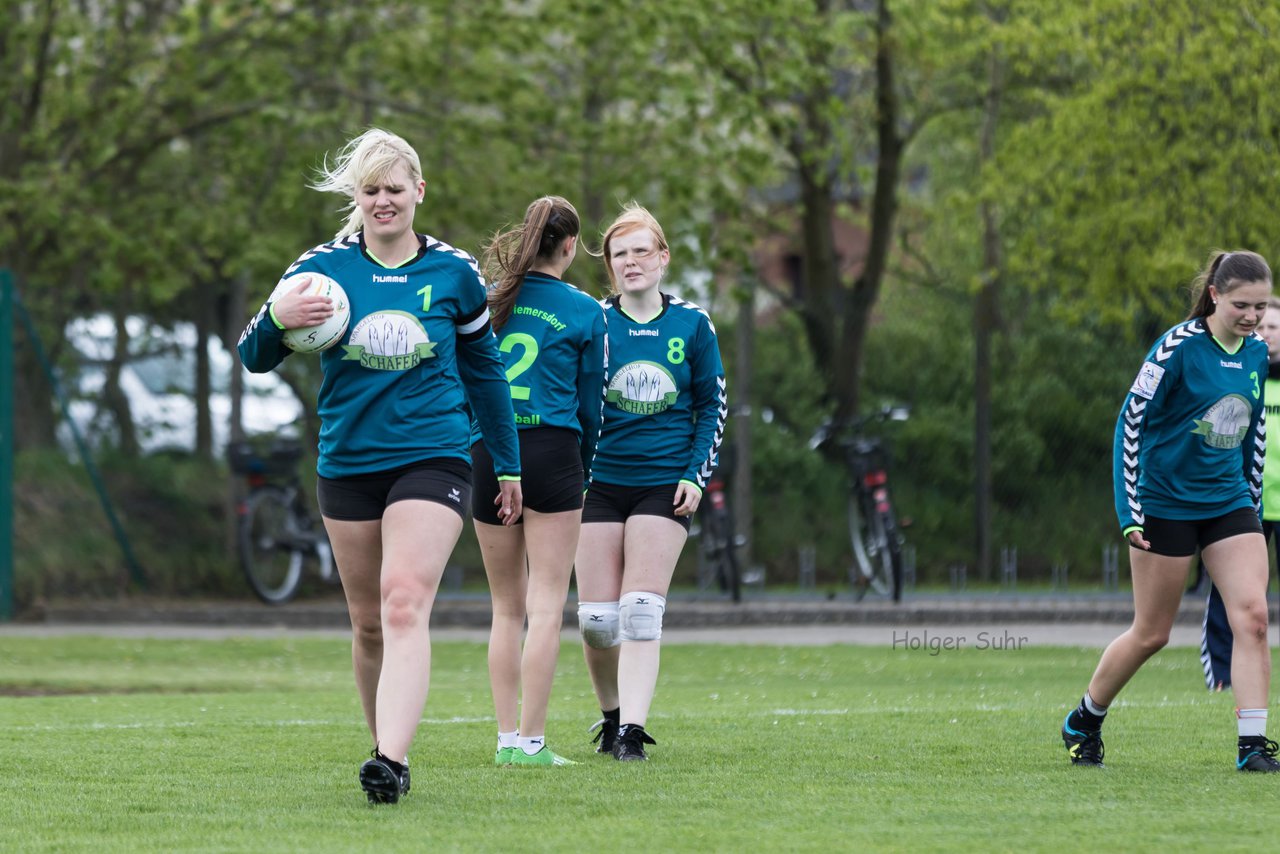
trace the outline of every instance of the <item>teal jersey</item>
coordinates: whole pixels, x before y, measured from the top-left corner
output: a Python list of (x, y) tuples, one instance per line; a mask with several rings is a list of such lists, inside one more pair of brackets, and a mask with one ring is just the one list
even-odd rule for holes
[[(320, 245), (302, 255), (281, 278), (312, 271), (334, 278), (346, 290), (352, 317), (340, 344), (318, 354), (323, 374), (317, 405), (320, 422), (318, 473), (328, 479), (382, 471), (437, 457), (455, 457), (469, 462), (470, 415), (467, 400), (490, 440), (489, 447), (498, 476), (519, 476), (520, 466), (509, 388), (489, 324), (485, 290), (476, 262), (469, 254), (421, 234), (418, 257), (394, 269), (381, 266), (366, 253), (361, 233)], [(237, 347), (244, 365), (253, 372), (270, 371), (292, 352), (283, 345), (283, 333), (269, 317), (269, 302), (252, 318)]]
[(642, 324), (623, 312), (616, 297), (604, 301), (608, 330), (610, 377), (605, 398), (604, 421), (594, 469), (595, 480), (623, 486), (657, 486), (687, 480), (703, 489), (717, 464), (727, 413), (726, 383), (714, 327), (707, 313), (694, 304), (664, 294), (661, 314)]
[[(1262, 495), (1262, 518), (1267, 521), (1280, 522), (1280, 464), (1264, 468)], [(1263, 398), (1266, 404), (1264, 409), (1266, 419), (1272, 421), (1280, 414), (1280, 362), (1269, 364), (1268, 380), (1264, 383)]]
[(1116, 512), (1122, 530), (1144, 526), (1146, 512), (1158, 518), (1189, 520), (1214, 518), (1242, 508), (1260, 509), (1265, 443), (1264, 384), (1268, 374), (1267, 344), (1256, 334), (1242, 341), (1235, 352), (1227, 352), (1213, 337), (1202, 317), (1174, 326), (1151, 348), (1125, 401), (1116, 426), (1113, 459), (1113, 476)]
[[(530, 272), (523, 279), (510, 318), (496, 334), (508, 381), (517, 429), (553, 427), (571, 430), (578, 435), (586, 483), (590, 481), (592, 464), (601, 428), (604, 386), (607, 373), (605, 314), (599, 302), (572, 285), (547, 274)], [(482, 436), (477, 422), (472, 421), (472, 441)]]

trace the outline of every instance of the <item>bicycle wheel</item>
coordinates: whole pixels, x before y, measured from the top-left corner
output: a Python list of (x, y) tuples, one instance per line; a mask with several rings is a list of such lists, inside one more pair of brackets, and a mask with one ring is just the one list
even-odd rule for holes
[(898, 532), (896, 520), (891, 507), (887, 507), (879, 512), (881, 528), (885, 533), (885, 551), (890, 571), (890, 587), (893, 601), (897, 603), (901, 601), (903, 589), (903, 567), (902, 540)]
[(290, 535), (290, 508), (289, 497), (283, 489), (265, 488), (253, 492), (247, 500), (239, 529), (239, 546), (241, 566), (254, 593), (265, 603), (275, 605), (283, 604), (294, 596), (300, 584), (304, 555)]
[(854, 563), (850, 570), (850, 580), (857, 600), (861, 601), (871, 590), (882, 596), (893, 596), (893, 560), (882, 518), (878, 513), (864, 509), (862, 495), (855, 494), (850, 496), (848, 503), (848, 519)]

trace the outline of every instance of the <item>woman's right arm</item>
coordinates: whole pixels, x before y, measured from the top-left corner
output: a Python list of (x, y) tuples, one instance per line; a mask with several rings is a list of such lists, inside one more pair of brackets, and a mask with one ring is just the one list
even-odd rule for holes
[(284, 328), (273, 319), (272, 304), (269, 300), (260, 309), (245, 328), (239, 340), (237, 348), (242, 362), (247, 369), (256, 373), (265, 373), (277, 367), (291, 351), (283, 344)]
[(1146, 548), (1150, 545), (1142, 535), (1145, 524), (1145, 515), (1138, 489), (1142, 464), (1141, 450), (1152, 412), (1160, 409), (1177, 383), (1180, 363), (1177, 346), (1167, 346), (1172, 338), (1167, 335), (1149, 351), (1131, 386), (1117, 419), (1113, 444), (1113, 488), (1117, 518), (1123, 534), (1135, 547)]

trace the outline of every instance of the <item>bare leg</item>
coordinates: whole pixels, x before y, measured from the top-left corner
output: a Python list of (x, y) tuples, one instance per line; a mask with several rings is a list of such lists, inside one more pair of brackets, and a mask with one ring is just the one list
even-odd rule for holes
[(545, 514), (527, 510), (524, 514), (525, 535), (529, 558), (527, 609), (529, 624), (521, 665), (523, 696), (521, 707), (520, 732), (525, 738), (545, 735), (547, 711), (558, 658), (563, 615), (581, 524), (581, 510)]
[(446, 506), (429, 501), (405, 500), (388, 505), (383, 517), (383, 566), (381, 576), (381, 600), (384, 647), (383, 663), (378, 685), (376, 715), (379, 750), (388, 758), (403, 763), (421, 718), (429, 690), (431, 657), (429, 619), (440, 578), (462, 529), (462, 517)]
[[(673, 520), (658, 516), (636, 515), (627, 520), (625, 531), (622, 593), (645, 592), (666, 596), (677, 560), (687, 538), (687, 533), (681, 525)], [(660, 641), (631, 641), (623, 640), (618, 662), (618, 681), (621, 723), (645, 725), (656, 687), (660, 657)]]
[[(593, 522), (582, 524), (575, 561), (578, 599), (585, 602), (617, 602), (621, 591), (624, 524), (611, 522)], [(597, 698), (601, 709), (614, 709), (619, 707), (618, 686), (618, 670), (619, 648), (596, 649), (583, 642), (584, 656)]]
[[(524, 626), (527, 583), (524, 537), (524, 525), (506, 526), (475, 522), (474, 526), (480, 547), (491, 594), (492, 618), (488, 652), (489, 675), (499, 732), (514, 732), (518, 727), (519, 709), (521, 639)], [(528, 510), (525, 514), (527, 526)]]
[(382, 521), (343, 521), (324, 518), (324, 524), (329, 536), (347, 604), (353, 634), (352, 657), (356, 685), (368, 727), (376, 745), (377, 740), (376, 717), (376, 700), (379, 674), (382, 668), (383, 644), (381, 620), (380, 572), (382, 560)]
[(1259, 534), (1241, 534), (1214, 543), (1203, 550), (1206, 568), (1221, 595), (1233, 635), (1231, 674), (1233, 691), (1239, 708), (1263, 709), (1268, 708), (1271, 660), (1268, 638), (1268, 615), (1266, 592), (1269, 571), (1266, 540)]
[(1147, 660), (1167, 644), (1182, 596), (1182, 589), (1191, 563), (1192, 557), (1169, 557), (1131, 547), (1129, 552), (1134, 592), (1135, 617), (1132, 625), (1106, 648), (1088, 687), (1089, 695), (1101, 706), (1109, 705), (1124, 686)]

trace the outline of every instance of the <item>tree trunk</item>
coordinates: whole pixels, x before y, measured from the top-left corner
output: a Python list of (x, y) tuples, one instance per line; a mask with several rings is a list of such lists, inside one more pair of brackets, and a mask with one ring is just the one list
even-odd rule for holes
[(130, 337), (127, 325), (129, 299), (123, 298), (118, 300), (113, 311), (113, 320), (115, 328), (115, 342), (111, 358), (106, 367), (104, 380), (102, 405), (110, 413), (118, 431), (118, 448), (122, 455), (135, 458), (141, 452), (129, 400), (121, 388), (121, 376), (130, 351)]
[(197, 289), (197, 302), (195, 316), (196, 339), (194, 389), (193, 393), (195, 409), (195, 455), (205, 459), (213, 459), (212, 419), (210, 402), (212, 390), (209, 348), (214, 309), (214, 291), (207, 284)]
[(752, 383), (754, 367), (756, 281), (754, 275), (749, 274), (742, 277), (735, 341), (736, 348), (735, 373), (728, 385), (730, 397), (734, 404), (730, 411), (733, 415), (730, 438), (733, 448), (732, 505), (737, 531), (744, 535), (744, 543), (739, 553), (739, 566), (744, 569), (751, 567), (754, 561), (752, 528), (753, 524), (752, 479), (753, 438)]
[[(991, 416), (993, 377), (993, 366), (991, 356), (992, 339), (999, 325), (998, 308), (1001, 262), (997, 212), (992, 201), (985, 200), (979, 205), (983, 231), (983, 266), (982, 283), (974, 304), (975, 373), (974, 384), (975, 557), (977, 574), (985, 582), (993, 579), (992, 547), (992, 519), (993, 495)], [(994, 48), (988, 59), (988, 83), (979, 148), (979, 172), (988, 167), (995, 157), (995, 140), (1001, 95), (1000, 64), (998, 54)]]

